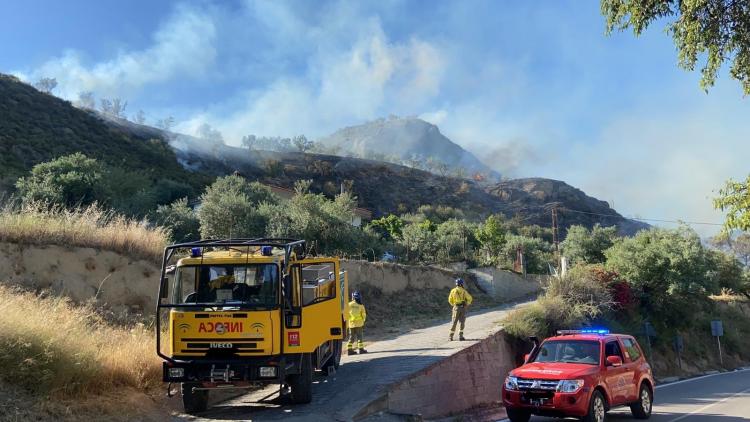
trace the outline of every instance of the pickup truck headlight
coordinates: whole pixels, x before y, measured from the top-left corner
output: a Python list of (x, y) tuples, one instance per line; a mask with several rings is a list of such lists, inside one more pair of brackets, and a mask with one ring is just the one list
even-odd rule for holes
[(574, 380), (563, 380), (559, 382), (557, 388), (557, 392), (568, 393), (574, 393), (580, 390), (584, 385), (584, 380), (580, 379)]
[(518, 390), (517, 379), (517, 377), (513, 376), (508, 376), (505, 381), (504, 385), (506, 390)]

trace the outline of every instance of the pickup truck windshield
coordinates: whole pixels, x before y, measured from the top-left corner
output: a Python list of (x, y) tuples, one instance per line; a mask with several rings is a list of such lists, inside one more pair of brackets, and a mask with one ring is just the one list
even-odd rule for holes
[(599, 365), (600, 359), (600, 343), (595, 341), (571, 340), (569, 341), (548, 341), (542, 344), (533, 361), (542, 363), (546, 362), (573, 363)]
[(209, 306), (234, 307), (272, 307), (277, 304), (278, 268), (276, 264), (242, 264), (240, 265), (207, 265), (178, 267), (172, 282), (171, 290), (172, 304), (205, 304)]

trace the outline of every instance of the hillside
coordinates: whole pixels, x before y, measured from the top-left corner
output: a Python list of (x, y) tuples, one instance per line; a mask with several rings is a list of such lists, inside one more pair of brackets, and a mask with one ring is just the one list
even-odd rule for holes
[(453, 142), (439, 131), (439, 127), (417, 118), (390, 117), (386, 119), (379, 119), (359, 125), (343, 128), (317, 141), (329, 147), (336, 147), (343, 153), (349, 153), (359, 157), (367, 157), (375, 155), (390, 156), (395, 156), (403, 160), (418, 158), (422, 160), (432, 157), (454, 168), (463, 168), (469, 173), (480, 172), (496, 176), (500, 176), (484, 164), (472, 154)]
[(551, 206), (558, 206), (560, 228), (580, 224), (590, 227), (597, 223), (606, 226), (617, 225), (622, 233), (629, 234), (648, 226), (642, 223), (625, 219), (605, 202), (589, 196), (582, 191), (561, 181), (539, 178), (510, 180), (487, 186), (483, 186), (473, 181), (441, 176), (428, 172), (394, 164), (354, 158), (317, 154), (287, 153), (256, 151), (216, 144), (183, 135), (175, 138), (171, 143), (176, 147), (178, 159), (187, 167), (217, 175), (238, 172), (247, 178), (282, 187), (291, 187), (296, 180), (313, 179), (312, 189), (333, 196), (339, 191), (341, 183), (350, 181), (361, 206), (372, 210), (377, 214), (413, 212), (422, 204), (443, 205), (461, 209), (471, 218), (499, 212), (509, 217), (519, 216), (529, 224), (537, 224), (547, 228), (551, 225)]
[[(560, 210), (560, 227), (566, 227), (572, 224), (591, 226), (596, 223), (619, 226), (624, 233), (632, 233), (644, 225), (626, 220), (606, 204), (562, 182), (545, 179), (520, 179), (484, 186), (472, 181), (442, 176), (412, 168), (378, 161), (330, 155), (252, 151), (161, 130), (75, 108), (68, 102), (40, 92), (12, 77), (0, 75), (0, 176), (0, 193), (12, 191), (17, 178), (26, 174), (35, 164), (78, 151), (101, 160), (111, 168), (109, 177), (116, 179), (122, 201), (118, 209), (141, 216), (147, 209), (128, 209), (129, 203), (137, 202), (152, 207), (186, 195), (194, 199), (214, 177), (238, 172), (248, 178), (287, 188), (302, 179), (313, 179), (312, 190), (332, 196), (339, 192), (342, 184), (350, 184), (361, 206), (373, 210), (376, 216), (391, 213), (401, 214), (414, 211), (423, 204), (444, 205), (462, 209), (469, 218), (500, 212), (509, 217), (519, 216), (530, 224), (550, 225), (550, 204), (557, 203)], [(416, 119), (393, 119), (364, 125), (360, 129), (349, 128), (340, 133), (373, 133), (375, 125), (381, 127), (380, 138), (402, 127), (401, 137), (413, 130), (414, 139), (399, 138), (399, 143), (407, 146), (406, 151), (432, 139), (438, 146), (425, 146), (425, 156), (442, 151), (450, 156), (461, 157), (470, 165), (476, 159), (439, 133), (437, 127)], [(572, 213), (565, 210), (606, 215)]]
[(74, 107), (68, 102), (43, 93), (11, 76), (0, 74), (0, 165), (0, 193), (12, 191), (16, 179), (24, 175), (36, 164), (78, 151), (107, 163), (114, 170), (113, 177), (118, 177), (132, 184), (133, 192), (125, 192), (124, 195), (135, 194), (139, 191), (154, 189), (157, 184), (163, 186), (171, 184), (184, 186), (181, 190), (189, 192), (201, 187), (201, 181), (192, 176), (179, 164), (173, 151), (164, 140), (157, 137), (119, 130), (93, 114)]

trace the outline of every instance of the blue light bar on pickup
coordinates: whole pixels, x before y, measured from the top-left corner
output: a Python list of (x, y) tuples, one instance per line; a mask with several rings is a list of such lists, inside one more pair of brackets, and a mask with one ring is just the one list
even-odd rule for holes
[(610, 330), (606, 329), (583, 329), (579, 330), (558, 330), (556, 335), (564, 335), (585, 334), (592, 334), (603, 335), (610, 334)]

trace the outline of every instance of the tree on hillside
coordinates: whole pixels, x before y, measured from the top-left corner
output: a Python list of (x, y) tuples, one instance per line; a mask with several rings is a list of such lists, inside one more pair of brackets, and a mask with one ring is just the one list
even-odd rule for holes
[(127, 106), (127, 101), (123, 100), (120, 98), (114, 97), (116, 98), (108, 99), (104, 98), (100, 99), (100, 110), (104, 113), (114, 117), (120, 118), (124, 118), (124, 113)]
[(746, 95), (750, 95), (750, 9), (746, 1), (726, 0), (601, 0), (601, 10), (606, 19), (606, 30), (608, 34), (615, 30), (632, 29), (635, 35), (639, 36), (651, 24), (656, 21), (670, 20), (667, 29), (673, 39), (678, 51), (678, 65), (684, 69), (693, 71), (699, 59), (705, 58), (705, 63), (701, 70), (702, 75), (700, 86), (704, 91), (714, 85), (718, 73), (725, 61), (731, 60), (730, 76), (740, 82)]
[(174, 117), (170, 116), (167, 117), (162, 119), (157, 120), (156, 125), (156, 127), (161, 129), (165, 131), (169, 131), (174, 125), (175, 121)]
[(744, 182), (736, 182), (731, 179), (726, 182), (724, 187), (719, 190), (719, 196), (714, 199), (714, 207), (726, 213), (726, 219), (724, 225), (725, 232), (730, 232), (735, 229), (745, 231), (750, 231), (750, 174)]
[(305, 239), (311, 242), (310, 247), (314, 243), (316, 252), (321, 253), (336, 254), (349, 253), (359, 256), (361, 251), (366, 248), (379, 249), (377, 238), (371, 232), (361, 230), (351, 224), (354, 217), (354, 210), (357, 201), (347, 192), (340, 194), (332, 201), (321, 194), (316, 194), (309, 191), (311, 180), (296, 182), (295, 187), (295, 194), (290, 201), (277, 205), (264, 205), (260, 211), (268, 218), (267, 235), (271, 237), (289, 237)]
[(104, 168), (96, 160), (79, 153), (76, 153), (47, 162), (38, 164), (34, 166), (29, 176), (21, 178), (15, 183), (24, 202), (33, 202), (38, 201), (70, 207), (90, 204), (94, 202), (106, 203), (109, 199), (104, 183)]
[(196, 134), (199, 138), (217, 143), (223, 143), (223, 136), (219, 130), (215, 129), (210, 125), (206, 123), (201, 124), (196, 131)]
[(480, 245), (480, 250), (482, 258), (484, 264), (497, 264), (500, 256), (507, 232), (502, 215), (491, 215), (475, 230), (475, 236)]
[(742, 233), (734, 237), (730, 234), (726, 232), (723, 232), (709, 240), (713, 246), (736, 257), (746, 267), (750, 267), (750, 234), (746, 233)]
[(183, 242), (200, 240), (200, 223), (198, 217), (188, 205), (187, 198), (182, 198), (169, 205), (160, 205), (153, 214), (151, 218), (156, 225), (167, 228), (171, 232), (170, 237), (173, 242)]
[(81, 108), (92, 110), (96, 109), (96, 103), (93, 92), (89, 91), (83, 91), (78, 94), (78, 100), (76, 101), (76, 105)]
[(58, 84), (56, 78), (43, 77), (33, 84), (36, 89), (43, 93), (50, 94), (52, 91)]
[(567, 231), (567, 235), (565, 239), (561, 244), (563, 254), (574, 264), (588, 264), (603, 263), (605, 260), (604, 251), (612, 246), (617, 235), (617, 231), (616, 227), (601, 227), (598, 223), (590, 230), (583, 226), (577, 225), (571, 226)]
[(393, 214), (388, 215), (371, 221), (368, 226), (375, 232), (387, 240), (397, 240), (401, 238), (404, 225), (404, 220)]
[(232, 175), (219, 178), (209, 186), (201, 197), (201, 203), (198, 213), (201, 236), (205, 238), (252, 237), (261, 237), (265, 234), (267, 219), (259, 210), (260, 205), (265, 203), (275, 204), (277, 199), (268, 188), (257, 182), (249, 182), (240, 176)]
[(308, 140), (304, 135), (300, 135), (292, 138), (292, 143), (299, 152), (306, 152), (312, 148), (315, 144), (314, 141)]
[(145, 123), (146, 119), (145, 113), (143, 110), (139, 110), (133, 117), (133, 121), (138, 124), (142, 125)]
[(707, 294), (718, 293), (720, 287), (709, 272), (713, 269), (710, 255), (704, 247), (697, 233), (686, 225), (672, 230), (657, 228), (639, 231), (634, 237), (618, 239), (612, 247), (605, 252), (607, 268), (616, 271), (633, 286), (634, 293), (639, 297), (646, 313), (650, 314), (657, 312), (667, 316), (670, 322), (677, 324), (689, 320), (690, 304), (705, 300)]
[(463, 219), (450, 219), (438, 225), (436, 230), (437, 258), (441, 261), (445, 262), (456, 261), (466, 261), (469, 257), (472, 246), (475, 242), (474, 233), (474, 227)]

